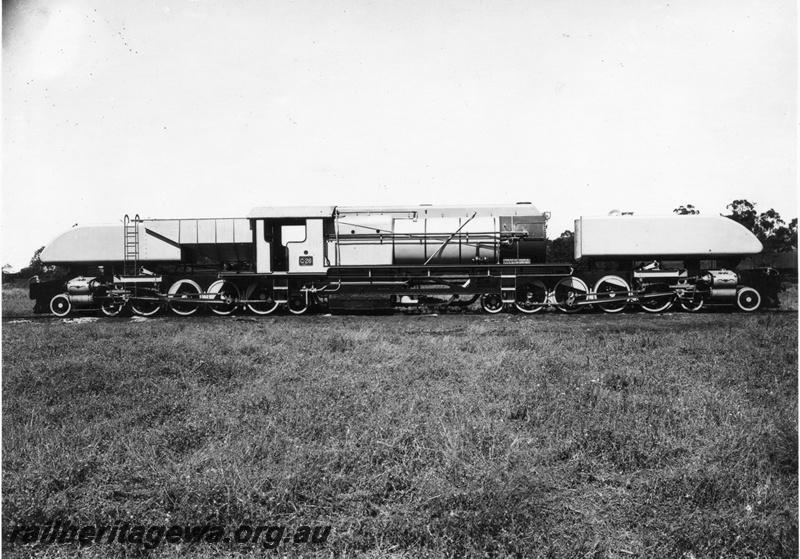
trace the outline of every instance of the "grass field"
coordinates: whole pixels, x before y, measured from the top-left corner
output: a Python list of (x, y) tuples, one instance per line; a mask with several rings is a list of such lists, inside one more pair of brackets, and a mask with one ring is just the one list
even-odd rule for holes
[[(796, 557), (798, 553), (797, 312), (766, 312), (753, 315), (718, 313), (647, 315), (486, 315), (220, 317), (88, 320), (6, 318), (3, 324), (3, 551), (8, 557), (142, 555), (157, 557), (264, 555), (263, 548), (230, 543), (168, 544), (147, 551), (136, 545), (8, 545), (7, 534), (15, 525), (67, 520), (77, 524), (185, 524), (333, 526), (328, 541), (318, 546), (283, 544), (278, 553), (378, 557), (492, 556), (555, 557)], [(8, 289), (3, 292), (4, 317), (30, 316), (31, 301)], [(784, 308), (797, 309), (796, 285), (785, 294)]]

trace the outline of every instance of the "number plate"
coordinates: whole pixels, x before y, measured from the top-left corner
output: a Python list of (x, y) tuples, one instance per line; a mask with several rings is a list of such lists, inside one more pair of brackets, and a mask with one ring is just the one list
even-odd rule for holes
[(302, 266), (313, 266), (313, 257), (311, 256), (300, 256), (299, 259), (299, 265)]

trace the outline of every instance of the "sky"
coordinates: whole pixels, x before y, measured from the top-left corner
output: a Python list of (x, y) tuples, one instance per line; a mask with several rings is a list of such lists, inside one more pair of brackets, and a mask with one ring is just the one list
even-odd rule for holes
[(74, 224), (119, 223), (126, 214), (152, 218), (241, 217), (257, 206), (322, 205), (494, 204), (527, 201), (552, 214), (548, 232), (551, 238), (570, 228), (580, 215), (605, 215), (613, 209), (644, 215), (670, 214), (677, 206), (691, 204), (706, 214), (724, 213), (731, 200), (746, 198), (761, 212), (774, 207), (787, 221), (797, 215), (797, 6), (793, 0), (580, 0), (225, 0), (148, 0), (32, 0), (3, 3), (2, 262), (23, 268), (34, 251)]

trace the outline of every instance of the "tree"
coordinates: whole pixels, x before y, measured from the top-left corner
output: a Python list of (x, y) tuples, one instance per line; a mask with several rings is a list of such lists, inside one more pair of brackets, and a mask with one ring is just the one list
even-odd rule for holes
[(758, 216), (757, 225), (758, 233), (760, 233), (765, 241), (775, 234), (776, 230), (784, 226), (785, 224), (778, 213), (773, 209), (771, 209), (763, 213)]
[(756, 226), (757, 220), (757, 213), (755, 209), (755, 205), (746, 200), (735, 200), (726, 207), (731, 210), (731, 215), (725, 216), (739, 223), (752, 232), (757, 234)]
[(546, 248), (547, 262), (572, 262), (574, 259), (574, 235), (572, 231), (566, 229), (558, 238), (551, 240), (547, 240)]
[(20, 271), (20, 277), (30, 277), (44, 273), (45, 269), (43, 264), (41, 261), (40, 256), (45, 247), (43, 246), (36, 250), (30, 261), (29, 265), (21, 270)]
[(696, 215), (700, 213), (693, 205), (690, 204), (686, 206), (681, 206), (673, 210), (673, 212), (679, 215)]
[(767, 252), (789, 252), (797, 250), (797, 218), (793, 219), (787, 227), (779, 213), (772, 208), (760, 214), (755, 210), (755, 204), (745, 200), (735, 200), (726, 207), (731, 210), (731, 214), (726, 216), (742, 225), (755, 234), (764, 246)]
[(46, 265), (42, 263), (40, 256), (45, 247), (43, 246), (34, 252), (34, 253), (28, 266), (20, 270), (17, 275), (22, 278), (29, 278), (38, 275), (56, 276), (65, 274), (65, 269), (61, 267), (53, 265)]
[(775, 229), (772, 235), (767, 241), (764, 247), (768, 250), (776, 252), (796, 252), (798, 247), (798, 238), (797, 225), (798, 221), (796, 217), (788, 225), (783, 225)]

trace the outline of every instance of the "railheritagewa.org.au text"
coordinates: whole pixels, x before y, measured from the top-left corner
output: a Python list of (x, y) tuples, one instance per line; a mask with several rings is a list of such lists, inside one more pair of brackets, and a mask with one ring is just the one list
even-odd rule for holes
[(281, 546), (306, 545), (321, 545), (326, 543), (330, 535), (331, 526), (299, 526), (295, 528), (278, 525), (250, 525), (244, 524), (231, 528), (219, 525), (143, 525), (119, 522), (111, 524), (77, 525), (70, 522), (55, 521), (41, 525), (18, 524), (5, 531), (8, 543), (35, 545), (140, 545), (149, 550), (164, 544), (237, 544), (260, 545), (266, 549), (275, 549)]

